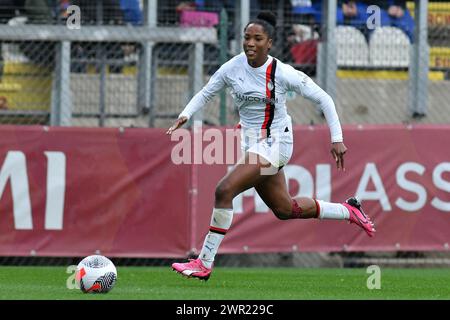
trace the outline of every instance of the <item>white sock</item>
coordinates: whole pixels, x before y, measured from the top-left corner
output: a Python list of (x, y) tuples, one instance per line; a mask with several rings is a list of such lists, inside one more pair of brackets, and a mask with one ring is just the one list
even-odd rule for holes
[(349, 212), (347, 208), (343, 205), (342, 204), (326, 202), (321, 200), (316, 200), (319, 204), (320, 208), (319, 218), (322, 219), (344, 220), (348, 220), (349, 218)]
[(233, 217), (233, 213), (232, 209), (222, 209), (214, 208), (212, 214), (210, 226), (210, 230), (206, 236), (199, 257), (206, 268), (211, 268), (213, 264), (215, 256), (224, 237), (231, 225)]
[(215, 256), (222, 241), (224, 237), (224, 235), (213, 232), (210, 231), (206, 236), (204, 242), (201, 252), (199, 256), (204, 266), (208, 268), (211, 268), (213, 264)]

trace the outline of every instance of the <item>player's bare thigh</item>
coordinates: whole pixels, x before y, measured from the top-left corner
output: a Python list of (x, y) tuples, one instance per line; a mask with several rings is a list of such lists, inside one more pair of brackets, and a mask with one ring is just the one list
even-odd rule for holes
[(215, 208), (232, 208), (232, 199), (240, 193), (261, 183), (269, 177), (268, 175), (260, 174), (271, 165), (266, 159), (257, 154), (246, 152), (244, 155), (224, 177), (219, 182), (216, 188), (215, 197)]

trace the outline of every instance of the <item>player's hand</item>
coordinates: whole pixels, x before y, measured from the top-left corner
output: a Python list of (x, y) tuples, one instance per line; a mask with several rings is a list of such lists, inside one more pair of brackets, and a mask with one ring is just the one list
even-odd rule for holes
[(173, 132), (174, 131), (181, 127), (181, 126), (187, 122), (187, 117), (183, 116), (179, 118), (178, 118), (174, 124), (170, 127), (166, 133), (167, 135), (171, 135)]
[(343, 142), (334, 142), (336, 143), (332, 143), (331, 153), (335, 161), (336, 161), (337, 169), (345, 171), (344, 162), (344, 154), (346, 153), (347, 149)]

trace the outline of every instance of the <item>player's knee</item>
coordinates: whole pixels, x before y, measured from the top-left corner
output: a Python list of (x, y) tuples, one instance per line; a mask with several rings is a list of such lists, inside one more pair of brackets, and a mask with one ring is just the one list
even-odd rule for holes
[(272, 208), (272, 210), (274, 214), (277, 218), (281, 220), (286, 220), (291, 218), (292, 212), (290, 208), (276, 207), (274, 208)]

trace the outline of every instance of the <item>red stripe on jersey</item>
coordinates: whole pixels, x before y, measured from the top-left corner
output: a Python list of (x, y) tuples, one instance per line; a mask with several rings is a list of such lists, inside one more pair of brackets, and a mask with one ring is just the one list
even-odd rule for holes
[(271, 96), (271, 90), (269, 90), (268, 85), (271, 80), (271, 76), (273, 61), (275, 60), (272, 60), (272, 61), (267, 68), (266, 73), (266, 79), (265, 83), (266, 91), (266, 96), (268, 99), (265, 109), (265, 116), (263, 124), (261, 128), (263, 129), (267, 129), (268, 124), (271, 114), (271, 106), (270, 102)]

